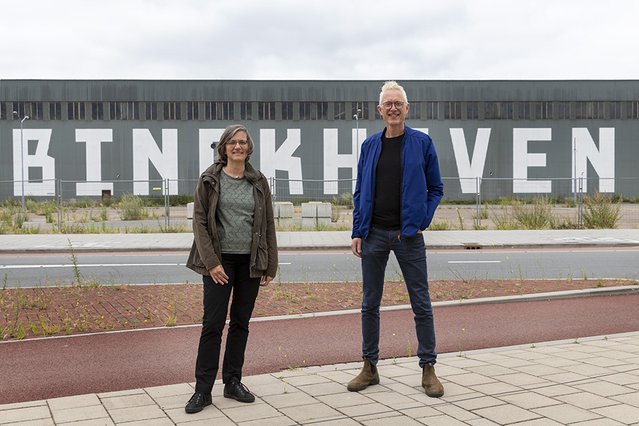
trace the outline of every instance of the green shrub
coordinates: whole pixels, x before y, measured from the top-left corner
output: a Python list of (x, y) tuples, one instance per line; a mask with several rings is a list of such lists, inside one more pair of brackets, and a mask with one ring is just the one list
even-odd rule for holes
[(448, 222), (444, 220), (445, 221), (438, 221), (432, 222), (428, 228), (428, 229), (432, 231), (436, 231), (449, 230), (450, 226)]
[(532, 204), (524, 204), (520, 201), (516, 200), (512, 202), (513, 214), (515, 220), (525, 229), (549, 229), (553, 228), (554, 220), (551, 209), (551, 204), (548, 198), (544, 197), (534, 198)]
[(169, 197), (169, 205), (172, 206), (185, 206), (189, 203), (194, 201), (194, 197), (191, 195), (172, 195), (170, 196)]
[(578, 229), (579, 227), (572, 219), (568, 218), (564, 218), (559, 222), (555, 222), (553, 229)]
[(28, 214), (24, 212), (20, 211), (21, 212), (16, 213), (14, 217), (14, 224), (16, 228), (22, 228), (24, 223), (24, 222), (28, 221)]
[(351, 208), (353, 207), (353, 194), (351, 193), (343, 193), (337, 197), (333, 197), (332, 204), (339, 206), (345, 206)]
[(133, 194), (124, 194), (121, 198), (119, 205), (120, 209), (121, 217), (124, 220), (139, 220), (148, 217), (148, 213), (144, 207), (143, 200), (139, 197)]
[(508, 211), (505, 207), (502, 211), (493, 211), (491, 215), (494, 224), (497, 230), (511, 230), (522, 229), (518, 223)]
[(586, 228), (595, 229), (601, 229), (616, 228), (619, 220), (621, 216), (620, 212), (621, 208), (621, 201), (613, 202), (612, 197), (597, 192), (594, 196), (587, 196), (584, 198), (585, 210), (583, 216), (583, 223)]

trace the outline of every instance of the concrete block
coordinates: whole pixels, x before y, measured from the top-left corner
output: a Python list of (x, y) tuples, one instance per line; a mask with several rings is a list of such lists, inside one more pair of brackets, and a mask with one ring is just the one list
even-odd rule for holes
[(331, 218), (332, 210), (332, 206), (331, 204), (326, 202), (321, 202), (323, 203), (317, 203), (316, 208), (317, 206), (317, 217), (320, 218), (329, 218), (329, 223)]
[(293, 218), (294, 212), (293, 202), (274, 202), (273, 204), (274, 216), (276, 219), (280, 219)]
[(330, 203), (322, 202), (309, 202), (307, 203), (302, 203), (302, 228), (315, 228), (319, 226), (326, 226), (330, 225), (331, 221), (332, 206)]
[(193, 219), (194, 203), (192, 202), (188, 203), (187, 204), (187, 209), (186, 218), (189, 219)]
[(332, 205), (326, 202), (309, 202), (305, 203), (302, 203), (302, 217), (331, 217)]
[(306, 202), (308, 203), (303, 203), (301, 204), (302, 210), (302, 218), (316, 218), (317, 216), (317, 210), (316, 203), (312, 202)]

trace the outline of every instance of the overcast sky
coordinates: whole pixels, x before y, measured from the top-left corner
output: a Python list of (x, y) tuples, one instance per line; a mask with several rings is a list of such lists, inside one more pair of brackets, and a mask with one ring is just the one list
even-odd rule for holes
[(1, 21), (0, 62), (0, 79), (354, 79), (359, 80), (412, 79), (639, 79), (639, 0), (593, 0), (388, 0), (382, 1), (312, 0), (169, 0), (0, 0)]

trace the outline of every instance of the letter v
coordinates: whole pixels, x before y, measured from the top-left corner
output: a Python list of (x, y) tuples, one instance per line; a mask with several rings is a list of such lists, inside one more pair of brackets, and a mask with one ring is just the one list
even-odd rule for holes
[(464, 130), (461, 128), (451, 128), (450, 133), (461, 186), (462, 193), (475, 193), (477, 189), (476, 186), (476, 177), (482, 177), (485, 163), (491, 130), (490, 128), (478, 128), (471, 161), (469, 157), (468, 151), (465, 139)]

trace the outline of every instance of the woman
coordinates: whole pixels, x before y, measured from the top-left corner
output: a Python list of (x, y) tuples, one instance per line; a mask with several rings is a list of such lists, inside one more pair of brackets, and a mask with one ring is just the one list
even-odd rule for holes
[(253, 402), (255, 398), (241, 382), (244, 357), (249, 331), (249, 323), (260, 285), (267, 286), (276, 274), (278, 262), (271, 193), (265, 176), (250, 165), (249, 158), (255, 146), (246, 128), (240, 125), (231, 125), (224, 130), (217, 147), (218, 160), (200, 175), (195, 194), (193, 218), (194, 242), (186, 266), (203, 275), (203, 296), (204, 314), (195, 372), (196, 381), (195, 392), (185, 407), (186, 413), (196, 413), (212, 403), (211, 391), (218, 371), (222, 332), (226, 321), (228, 304), (232, 294), (229, 326), (222, 368), (222, 377), (224, 384), (224, 397), (243, 402)]

